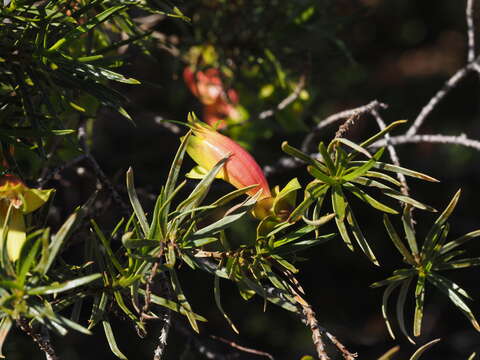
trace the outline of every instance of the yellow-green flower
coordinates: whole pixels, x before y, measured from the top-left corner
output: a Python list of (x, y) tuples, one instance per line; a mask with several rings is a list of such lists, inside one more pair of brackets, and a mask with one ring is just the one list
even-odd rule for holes
[(10, 208), (10, 216), (8, 224), (7, 245), (7, 251), (10, 261), (16, 261), (19, 257), (21, 249), (26, 240), (26, 228), (24, 215), (34, 211), (44, 204), (48, 199), (53, 189), (44, 190), (28, 188), (20, 179), (13, 175), (9, 174), (0, 177), (0, 234), (3, 234), (5, 221)]

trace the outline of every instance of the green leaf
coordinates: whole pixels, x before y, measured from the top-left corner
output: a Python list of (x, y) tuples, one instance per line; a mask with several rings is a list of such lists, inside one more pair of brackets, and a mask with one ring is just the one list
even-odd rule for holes
[[(181, 140), (181, 142), (173, 160), (165, 185), (164, 190), (162, 193), (162, 200), (164, 201), (168, 198), (174, 193), (176, 185), (185, 154), (190, 137), (192, 135), (192, 131), (189, 131)], [(167, 229), (167, 219), (170, 208), (170, 203), (166, 203), (159, 215), (159, 221), (160, 229)]]
[(382, 194), (396, 199), (406, 204), (409, 204), (419, 209), (428, 211), (432, 212), (436, 212), (437, 210), (430, 206), (422, 203), (410, 197), (405, 195), (398, 191), (394, 190), (390, 190), (386, 189), (387, 190), (381, 190)]
[(435, 240), (438, 240), (440, 238), (440, 234), (442, 230), (442, 227), (448, 219), (451, 214), (455, 208), (461, 194), (461, 190), (458, 190), (448, 205), (445, 209), (436, 220), (426, 237), (422, 249), (422, 255), (427, 256), (430, 251), (432, 250), (435, 245)]
[(335, 217), (335, 214), (331, 213), (333, 214), (328, 214), (323, 216), (318, 219), (314, 220), (311, 220), (307, 218), (304, 216), (302, 216), (303, 221), (309, 225), (311, 225), (317, 227), (321, 226), (325, 224), (331, 220)]
[[(426, 181), (435, 182), (439, 182), (439, 180), (425, 174), (415, 171), (394, 165), (381, 162), (377, 161), (374, 167), (380, 169), (392, 172), (404, 174), (404, 175), (412, 177), (421, 179)], [(352, 161), (351, 163), (363, 164), (366, 161)]]
[(396, 179), (386, 174), (380, 172), (372, 171), (368, 171), (365, 173), (365, 177), (372, 178), (377, 178), (383, 180), (384, 180), (393, 184), (396, 186), (400, 187), (401, 185), (401, 183)]
[(468, 297), (468, 295), (463, 289), (453, 282), (437, 274), (429, 274), (428, 281), (430, 282), (441, 291), (447, 295), (452, 303), (469, 319), (473, 326), (477, 331), (480, 331), (480, 326), (477, 321), (469, 307), (466, 304), (459, 295)]
[(386, 288), (383, 293), (382, 300), (382, 306), (381, 308), (383, 317), (389, 333), (392, 338), (392, 339), (396, 339), (390, 322), (388, 316), (388, 301), (390, 297), (392, 292), (401, 284), (401, 281), (396, 281), (398, 282), (393, 282), (389, 284)]
[(61, 47), (66, 45), (80, 37), (84, 33), (92, 29), (98, 25), (105, 21), (111, 16), (127, 7), (126, 5), (111, 6), (101, 13), (90, 19), (85, 23), (80, 25), (68, 32), (65, 36), (60, 39), (53, 45), (47, 51), (52, 52), (59, 49)]
[(406, 279), (414, 275), (416, 275), (416, 271), (413, 269), (400, 269), (395, 271), (394, 270), (394, 275), (391, 276), (384, 280), (376, 282), (370, 285), (370, 287), (375, 288), (385, 286), (390, 284), (396, 282)]
[(220, 293), (220, 283), (219, 278), (216, 274), (214, 277), (214, 296), (217, 307), (227, 322), (231, 327), (235, 333), (239, 334), (238, 330), (232, 321), (226, 313), (223, 308), (221, 304)]
[(403, 124), (407, 122), (407, 120), (399, 120), (392, 123), (385, 127), (385, 128), (374, 135), (360, 144), (361, 147), (366, 147), (373, 143), (395, 128), (396, 127)]
[(414, 278), (410, 277), (403, 281), (400, 291), (399, 298), (398, 296), (396, 307), (397, 319), (401, 331), (408, 340), (413, 344), (416, 344), (413, 340), (408, 334), (405, 324), (404, 311), (406, 299), (410, 285), (413, 279)]
[(440, 251), (440, 254), (445, 254), (469, 241), (480, 236), (480, 230), (475, 230), (460, 237), (450, 242), (449, 242), (442, 247)]
[(390, 221), (387, 215), (385, 213), (384, 218), (384, 224), (390, 238), (394, 244), (397, 249), (404, 258), (405, 261), (411, 265), (415, 266), (415, 261), (413, 257), (403, 243), (395, 229), (393, 225)]
[(417, 283), (415, 291), (415, 310), (414, 315), (413, 332), (416, 337), (421, 336), (421, 330), (422, 324), (424, 303), (425, 291), (425, 282), (426, 278), (424, 274), (420, 273), (418, 277)]
[(252, 290), (258, 295), (262, 297), (276, 305), (281, 307), (288, 311), (300, 314), (302, 313), (299, 305), (288, 293), (272, 287), (265, 288), (261, 285), (256, 283), (247, 277), (243, 277), (240, 283)]
[(112, 353), (120, 359), (124, 360), (128, 360), (126, 356), (119, 350), (117, 343), (114, 336), (110, 322), (107, 320), (103, 320), (102, 323), (107, 340)]
[(195, 332), (199, 333), (199, 329), (194, 315), (191, 307), (181, 287), (176, 271), (171, 268), (170, 273), (172, 288), (181, 306), (185, 309), (187, 318), (192, 328)]
[(197, 231), (193, 235), (193, 239), (209, 237), (232, 225), (235, 222), (249, 212), (253, 207), (256, 203), (258, 199), (261, 194), (261, 190), (253, 196), (247, 199), (242, 203), (232, 208), (233, 210), (221, 219)]
[(331, 185), (335, 185), (336, 183), (336, 181), (320, 170), (317, 167), (310, 165), (308, 166), (307, 167), (307, 171), (313, 176), (319, 180), (327, 184)]
[(54, 283), (50, 285), (37, 287), (27, 291), (29, 295), (50, 294), (55, 294), (73, 289), (77, 287), (85, 285), (96, 280), (101, 277), (101, 274), (97, 273), (81, 277), (61, 283)]
[(334, 138), (329, 146), (330, 147), (332, 143), (337, 142), (343, 143), (345, 145), (351, 148), (356, 152), (364, 154), (366, 157), (371, 158), (372, 156), (366, 149), (359, 145), (345, 138)]
[(400, 350), (400, 346), (397, 345), (390, 349), (380, 357), (376, 360), (392, 360), (394, 355)]
[[(158, 305), (179, 313), (186, 316), (188, 312), (186, 309), (176, 302), (159, 296), (154, 294), (150, 294), (150, 296), (151, 302)], [(197, 320), (203, 322), (207, 322), (207, 319), (202, 316), (192, 312), (193, 317)], [(139, 293), (145, 296), (145, 290), (141, 289), (139, 289)]]
[(413, 221), (411, 216), (411, 212), (412, 212), (411, 206), (408, 205), (404, 207), (404, 211), (402, 217), (402, 221), (406, 238), (413, 256), (415, 257), (417, 256), (419, 252), (418, 250), (418, 246), (415, 235), (415, 231), (413, 227)]
[(12, 326), (12, 321), (10, 317), (6, 316), (4, 316), (0, 321), (0, 358), (6, 358), (4, 357), (2, 348), (6, 338)]
[(423, 353), (428, 349), (440, 341), (442, 339), (435, 339), (425, 344), (415, 351), (415, 353), (411, 356), (409, 360), (418, 360)]
[(140, 203), (135, 189), (134, 180), (133, 170), (130, 166), (126, 174), (126, 178), (127, 190), (131, 204), (134, 210), (136, 216), (139, 222), (145, 237), (148, 236), (150, 228), (146, 217), (142, 207)]
[(382, 203), (371, 196), (356, 186), (350, 183), (344, 183), (343, 186), (346, 189), (363, 201), (365, 202), (374, 208), (381, 211), (392, 214), (398, 214), (398, 211)]
[(59, 230), (53, 237), (52, 243), (50, 244), (48, 258), (45, 262), (41, 261), (38, 265), (36, 269), (38, 271), (43, 275), (47, 273), (57, 256), (65, 240), (69, 238), (75, 229), (78, 224), (82, 222), (84, 218), (87, 214), (88, 210), (93, 204), (96, 197), (96, 193), (95, 192), (83, 206), (82, 206), (71, 215), (69, 217)]
[(203, 200), (207, 194), (209, 190), (212, 183), (216, 177), (219, 172), (223, 168), (224, 164), (229, 160), (230, 155), (229, 155), (218, 162), (203, 178), (197, 185), (188, 197), (182, 202), (181, 202), (177, 208), (179, 210), (189, 210), (193, 208), (198, 206)]
[(335, 213), (336, 217), (339, 221), (343, 221), (345, 218), (347, 203), (345, 199), (345, 195), (344, 195), (340, 185), (336, 185), (332, 187), (332, 206)]
[(319, 145), (319, 151), (322, 156), (323, 160), (331, 174), (335, 174), (336, 171), (334, 163), (331, 158), (323, 142), (320, 142)]
[(480, 257), (475, 257), (477, 258), (470, 258), (460, 259), (448, 262), (449, 263), (442, 263), (433, 267), (434, 270), (450, 270), (454, 269), (467, 268), (476, 266), (480, 266)]
[(379, 263), (374, 254), (362, 232), (358, 223), (353, 213), (349, 207), (347, 207), (347, 221), (356, 240), (361, 249), (364, 253), (369, 259), (373, 263), (378, 266), (380, 266)]
[(371, 169), (373, 168), (376, 162), (380, 159), (383, 154), (384, 150), (384, 148), (382, 148), (376, 152), (371, 159), (362, 165), (361, 166), (348, 169), (348, 171), (352, 170), (353, 171), (347, 173), (347, 174), (342, 176), (342, 179), (346, 181), (350, 181), (365, 174)]

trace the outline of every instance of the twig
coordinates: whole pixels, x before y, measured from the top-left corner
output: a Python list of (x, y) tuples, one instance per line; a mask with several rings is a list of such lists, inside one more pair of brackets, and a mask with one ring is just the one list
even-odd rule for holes
[(467, 32), (468, 40), (468, 62), (470, 63), (474, 61), (475, 57), (475, 34), (473, 16), (474, 4), (474, 0), (467, 0), (466, 11)]
[[(392, 161), (395, 165), (400, 166), (400, 163), (398, 155), (395, 149), (390, 140), (391, 138), (390, 134), (386, 133), (384, 137), (386, 142), (390, 157)], [(401, 191), (404, 195), (409, 196), (409, 188), (406, 179), (405, 175), (401, 173), (396, 173), (397, 177), (401, 184)], [(371, 113), (375, 119), (380, 129), (381, 130), (385, 129), (386, 125), (384, 121), (380, 115), (375, 109)]]
[(122, 213), (126, 218), (130, 218), (130, 209), (124, 201), (114, 186), (110, 181), (100, 166), (95, 158), (91, 153), (86, 140), (87, 133), (86, 132), (86, 118), (81, 118), (78, 129), (78, 138), (80, 146), (84, 153), (85, 158), (88, 160), (95, 175), (101, 186), (107, 189), (110, 193), (113, 200), (120, 208)]
[(301, 75), (300, 79), (293, 92), (290, 94), (279, 103), (275, 108), (263, 111), (258, 115), (258, 118), (262, 120), (272, 116), (277, 112), (282, 110), (295, 101), (299, 96), (305, 85), (306, 79), (306, 75)]
[(167, 310), (164, 315), (163, 318), (163, 325), (160, 332), (158, 344), (154, 352), (154, 356), (153, 359), (156, 360), (161, 360), (165, 352), (167, 345), (167, 341), (170, 328), (171, 324), (171, 311)]
[(82, 154), (68, 161), (52, 170), (44, 176), (38, 179), (37, 180), (38, 184), (41, 189), (44, 185), (58, 174), (66, 169), (71, 167), (75, 165), (85, 159), (86, 159), (86, 155)]
[(345, 360), (353, 360), (357, 358), (358, 354), (354, 353), (353, 354), (348, 351), (348, 350), (337, 338), (327, 331), (325, 333), (330, 340), (341, 352)]
[(206, 359), (215, 360), (227, 360), (232, 357), (226, 355), (217, 353), (208, 348), (205, 344), (201, 341), (188, 329), (183, 326), (183, 325), (176, 321), (173, 325), (175, 330), (176, 330), (189, 339), (189, 340), (199, 354), (203, 355)]
[[(422, 135), (418, 135), (410, 136), (406, 135), (394, 136), (389, 139), (389, 143), (394, 146), (397, 145), (409, 143), (431, 143), (452, 144), (459, 145), (472, 148), (480, 151), (480, 141), (468, 138), (465, 134), (462, 134), (457, 136), (453, 136), (438, 134), (426, 134)], [(385, 140), (380, 140), (370, 145), (373, 147), (379, 147), (387, 145)]]
[(467, 64), (448, 79), (441, 89), (432, 97), (428, 103), (424, 106), (412, 125), (405, 134), (409, 136), (415, 135), (427, 116), (433, 111), (436, 106), (452, 89), (456, 87), (459, 82), (471, 71), (477, 71), (480, 75), (480, 68), (478, 64), (479, 57), (475, 57), (475, 43), (473, 14), (474, 6), (474, 0), (467, 0), (466, 9), (467, 34), (468, 42), (468, 49)]
[(332, 115), (319, 122), (309, 135), (305, 137), (305, 139), (302, 145), (302, 151), (308, 152), (311, 144), (315, 139), (320, 130), (338, 121), (361, 115), (366, 113), (370, 113), (374, 110), (379, 109), (385, 109), (388, 107), (386, 104), (382, 103), (377, 100), (374, 100), (369, 103), (363, 106), (358, 107), (353, 109), (343, 111)]
[(411, 136), (415, 135), (427, 116), (432, 112), (437, 105), (449, 92), (451, 90), (456, 87), (456, 85), (474, 68), (471, 66), (465, 66), (456, 72), (443, 86), (429, 101), (422, 109), (418, 116), (416, 118), (411, 126), (406, 133), (407, 136)]
[(232, 341), (214, 335), (210, 335), (211, 338), (217, 340), (226, 344), (232, 347), (241, 351), (253, 354), (260, 356), (263, 356), (269, 358), (270, 360), (274, 360), (274, 357), (270, 354), (266, 352), (253, 349), (240, 345)]
[(327, 354), (325, 350), (325, 346), (322, 337), (322, 333), (320, 329), (314, 312), (310, 305), (304, 301), (299, 301), (303, 308), (303, 312), (306, 318), (306, 324), (309, 326), (312, 333), (312, 339), (316, 349), (317, 354), (320, 360), (330, 360), (330, 358)]
[(50, 339), (50, 337), (34, 330), (32, 328), (28, 322), (25, 318), (20, 318), (17, 323), (21, 330), (31, 337), (38, 346), (40, 350), (44, 352), (47, 360), (59, 360), (61, 359), (57, 356)]

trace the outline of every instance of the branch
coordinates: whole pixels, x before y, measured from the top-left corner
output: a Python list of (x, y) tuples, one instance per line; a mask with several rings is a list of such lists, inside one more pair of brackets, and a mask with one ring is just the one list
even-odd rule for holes
[(274, 357), (270, 354), (266, 352), (249, 348), (241, 345), (239, 345), (232, 341), (219, 337), (213, 335), (209, 335), (212, 339), (217, 340), (243, 352), (254, 354), (259, 356), (263, 356), (269, 358), (270, 360), (274, 360)]
[(480, 67), (478, 64), (480, 58), (475, 56), (475, 43), (473, 14), (474, 6), (474, 0), (467, 0), (466, 9), (467, 34), (468, 42), (468, 49), (467, 64), (448, 79), (441, 89), (432, 97), (428, 103), (424, 106), (412, 125), (405, 134), (409, 136), (415, 135), (427, 116), (433, 111), (436, 106), (452, 89), (456, 87), (461, 80), (471, 71), (475, 71), (480, 74)]
[(272, 116), (277, 112), (282, 110), (295, 101), (299, 96), (305, 85), (306, 79), (305, 75), (302, 75), (298, 83), (293, 92), (280, 102), (275, 108), (263, 111), (258, 116), (258, 118), (262, 120)]
[[(480, 141), (468, 138), (465, 134), (462, 134), (457, 136), (453, 136), (438, 134), (425, 134), (423, 135), (415, 135), (411, 136), (405, 135), (391, 137), (388, 142), (392, 145), (397, 145), (409, 143), (431, 143), (450, 144), (459, 145), (472, 148), (480, 151)], [(387, 144), (386, 140), (380, 140), (370, 145), (372, 147), (381, 147)]]
[(113, 200), (120, 208), (124, 216), (128, 219), (131, 213), (129, 208), (120, 195), (113, 184), (110, 181), (92, 154), (86, 140), (87, 133), (86, 130), (86, 119), (82, 118), (79, 125), (78, 132), (78, 138), (80, 146), (84, 153), (85, 158), (88, 160), (95, 175), (101, 186), (107, 189), (110, 193)]
[(61, 360), (56, 354), (55, 349), (54, 349), (49, 336), (48, 333), (44, 334), (34, 330), (30, 325), (27, 319), (21, 318), (17, 321), (18, 327), (33, 339), (33, 341), (39, 346), (40, 350), (44, 352), (47, 360)]
[(475, 57), (475, 34), (473, 16), (474, 4), (474, 0), (467, 0), (466, 11), (467, 32), (468, 40), (468, 62), (470, 63), (474, 61)]
[(308, 152), (311, 144), (314, 141), (320, 130), (338, 121), (345, 119), (358, 117), (366, 113), (370, 113), (374, 110), (381, 109), (385, 109), (389, 107), (387, 105), (376, 100), (374, 100), (369, 103), (365, 105), (352, 109), (343, 111), (332, 115), (319, 122), (315, 128), (312, 131), (305, 139), (302, 145), (302, 151)]
[(422, 109), (412, 125), (405, 134), (409, 136), (415, 135), (427, 116), (432, 112), (437, 105), (452, 89), (456, 87), (459, 82), (472, 70), (474, 70), (474, 65), (467, 65), (456, 72), (430, 100)]
[[(392, 161), (395, 165), (400, 166), (400, 163), (398, 155), (394, 147), (391, 143), (391, 138), (390, 134), (386, 133), (384, 137), (386, 142), (390, 157)], [(401, 191), (404, 195), (409, 196), (409, 188), (406, 179), (405, 175), (401, 173), (397, 173), (397, 177), (401, 184)], [(378, 123), (380, 130), (385, 129), (386, 125), (384, 121), (377, 111), (373, 109), (372, 114)]]

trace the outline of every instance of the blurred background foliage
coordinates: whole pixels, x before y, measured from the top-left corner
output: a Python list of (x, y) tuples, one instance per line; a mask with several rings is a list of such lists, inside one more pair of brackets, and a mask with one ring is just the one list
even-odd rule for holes
[[(10, 167), (31, 185), (38, 185), (52, 170), (89, 149), (107, 176), (117, 185), (123, 199), (127, 196), (123, 181), (128, 166), (135, 168), (137, 191), (147, 211), (153, 209), (156, 194), (165, 178), (179, 140), (164, 120), (185, 121), (188, 110), (203, 113), (203, 104), (193, 95), (182, 77), (187, 65), (202, 70), (211, 67), (220, 69), (223, 88), (237, 91), (242, 121), (227, 120), (228, 126), (223, 131), (246, 146), (261, 165), (273, 164), (281, 155), (282, 140), (299, 147), (311, 127), (330, 114), (378, 99), (390, 106), (383, 112), (385, 120), (413, 119), (446, 79), (466, 62), (465, 5), (463, 1), (365, 0), (301, 0), (286, 3), (278, 0), (152, 1), (110, 1), (6, 1), (0, 16), (0, 139), (7, 158), (12, 144), (15, 148)], [(321, 323), (365, 359), (375, 359), (397, 343), (401, 345), (400, 359), (414, 351), (405, 339), (390, 340), (380, 310), (382, 292), (368, 286), (402, 265), (375, 211), (367, 209), (356, 216), (371, 239), (383, 269), (376, 268), (365, 258), (349, 251), (337, 240), (309, 250), (309, 260), (300, 264), (299, 278)], [(183, 267), (181, 277), (184, 288), (197, 313), (209, 319), (200, 336), (210, 346), (226, 352), (230, 349), (207, 337), (212, 333), (273, 354), (280, 359), (297, 359), (312, 351), (311, 334), (293, 315), (270, 305), (264, 313), (261, 299), (245, 303), (232, 283), (222, 283), (222, 303), (241, 333), (234, 334), (212, 303), (213, 279)], [(478, 227), (478, 155), (474, 150), (455, 146), (424, 144), (398, 147), (402, 165), (427, 173), (441, 180), (437, 185), (410, 180), (413, 197), (442, 210), (459, 187), (464, 193), (452, 218), (452, 239)], [(443, 340), (424, 355), (424, 359), (465, 359), (474, 351), (480, 352), (478, 334), (441, 294), (431, 291), (425, 300), (424, 330), (419, 344), (440, 336)], [(469, 134), (473, 138), (480, 137), (478, 97), (480, 88), (476, 76), (468, 77), (430, 116), (422, 129), (427, 133)], [(45, 186), (57, 188), (48, 223), (56, 229), (76, 206), (85, 202), (97, 186), (91, 165), (84, 159), (46, 180)], [(75, 333), (53, 339), (62, 358), (74, 360), (90, 356), (101, 360), (114, 358), (98, 330), (90, 337)], [(147, 339), (138, 339), (132, 326), (118, 319), (114, 324), (118, 343), (131, 360), (151, 357), (159, 328), (152, 322)], [(27, 336), (15, 329), (4, 346), (8, 360), (38, 358), (43, 356)], [(107, 194), (100, 195), (96, 203), (98, 222), (108, 230), (123, 213)], [(168, 359), (178, 359), (191, 340), (175, 330), (169, 336)], [(358, 119), (348, 136), (355, 140), (363, 139), (377, 129), (373, 119)], [(449, 276), (477, 295), (478, 270), (463, 270), (459, 277), (454, 270)], [(234, 226), (230, 235), (240, 243), (248, 241), (254, 231), (248, 218)], [(303, 185), (308, 180), (293, 169), (270, 178), (270, 185), (284, 186), (289, 178), (297, 175)], [(417, 232), (425, 235), (436, 216), (417, 212)], [(263, 112), (273, 109), (300, 86), (299, 97), (282, 110), (267, 116)], [(333, 124), (319, 138), (327, 143), (338, 128)], [(223, 183), (212, 189), (216, 196), (231, 189)], [(106, 20), (87, 33), (79, 30), (99, 22), (103, 13)], [(76, 141), (79, 127), (86, 131), (85, 143)], [(72, 246), (68, 261), (75, 263), (76, 246)], [(477, 253), (480, 247), (474, 242), (468, 248)], [(14, 31), (23, 31), (20, 41)], [(478, 313), (478, 302), (471, 306)], [(335, 232), (334, 223), (328, 229)]]

